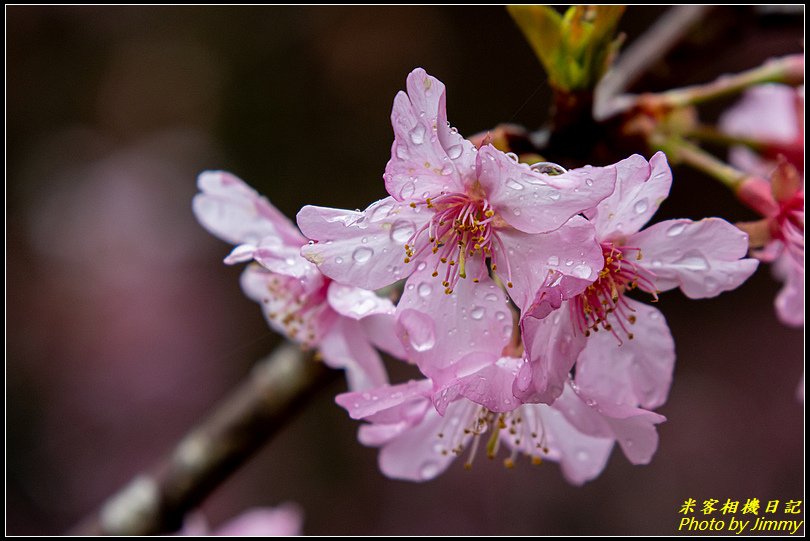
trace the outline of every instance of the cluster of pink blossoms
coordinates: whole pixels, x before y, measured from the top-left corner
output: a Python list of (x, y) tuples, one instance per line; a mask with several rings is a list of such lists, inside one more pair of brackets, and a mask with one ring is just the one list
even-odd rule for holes
[[(689, 298), (707, 298), (737, 287), (754, 272), (758, 261), (746, 258), (748, 235), (722, 219), (670, 220), (642, 229), (668, 194), (672, 178), (665, 156), (658, 152), (649, 162), (637, 154), (614, 165), (569, 170), (543, 163), (529, 166), (487, 144), (475, 146), (447, 123), (444, 84), (417, 68), (407, 78), (407, 91), (396, 95), (392, 115), (395, 139), (384, 177), (389, 197), (372, 204), (362, 212), (307, 206), (298, 213), (299, 233), (275, 208), (236, 178), (225, 173), (203, 173), (194, 207), (199, 220), (213, 233), (237, 245), (225, 262), (253, 261), (243, 273), (244, 292), (262, 305), (270, 325), (290, 338), (320, 350), (327, 364), (347, 369), (350, 391), (335, 399), (353, 418), (365, 420), (358, 434), (363, 444), (380, 447), (380, 467), (388, 477), (423, 481), (437, 476), (461, 455), (468, 467), (480, 451), (493, 458), (503, 446), (510, 468), (524, 454), (533, 462), (557, 461), (568, 480), (579, 485), (599, 475), (616, 442), (634, 465), (649, 462), (658, 445), (656, 425), (666, 419), (652, 410), (666, 402), (676, 353), (664, 316), (656, 308), (627, 296), (636, 290), (655, 302), (661, 292), (679, 287)], [(375, 347), (418, 367), (422, 380), (390, 385)], [(402, 286), (397, 304), (374, 290), (394, 285)]]

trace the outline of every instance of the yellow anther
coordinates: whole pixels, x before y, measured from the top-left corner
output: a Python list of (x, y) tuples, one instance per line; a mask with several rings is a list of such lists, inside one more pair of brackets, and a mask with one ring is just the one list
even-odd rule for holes
[(514, 468), (515, 464), (513, 460), (510, 458), (508, 458), (504, 460), (504, 465), (507, 469), (511, 469)]
[(412, 208), (416, 208), (416, 203), (412, 202), (408, 205)]
[(410, 262), (411, 261), (409, 257), (405, 257), (407, 258), (404, 258), (404, 263), (406, 263), (406, 264)]
[(432, 274), (433, 277), (437, 277), (438, 276), (438, 272), (436, 271), (435, 270)]
[(491, 209), (489, 209), (485, 211), (484, 214), (487, 218), (494, 216), (494, 211)]
[(509, 288), (513, 288), (513, 284), (510, 280), (508, 283), (507, 281), (507, 287)]
[(542, 464), (542, 458), (538, 456), (533, 456), (532, 455), (531, 460), (532, 465), (538, 466)]
[(630, 315), (628, 316), (628, 320), (631, 324), (635, 324), (637, 319), (635, 315)]

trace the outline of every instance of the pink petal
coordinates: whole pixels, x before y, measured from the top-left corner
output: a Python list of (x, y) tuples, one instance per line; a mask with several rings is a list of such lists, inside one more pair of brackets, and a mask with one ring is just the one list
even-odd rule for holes
[(282, 244), (274, 237), (265, 237), (253, 253), (253, 259), (270, 271), (295, 278), (311, 280), (321, 274), (316, 266), (301, 256), (300, 252), (301, 246), (297, 245), (291, 246)]
[(579, 431), (558, 411), (546, 405), (539, 404), (535, 405), (524, 405), (520, 411), (521, 418), (528, 426), (532, 426), (547, 448), (548, 453), (539, 454), (540, 450), (535, 447), (536, 439), (523, 437), (517, 446), (511, 438), (505, 440), (507, 445), (529, 455), (540, 456), (544, 459), (559, 462), (565, 478), (574, 485), (581, 485), (597, 477), (604, 469), (613, 447), (613, 439), (589, 436)]
[(212, 535), (219, 536), (293, 536), (302, 535), (303, 512), (298, 506), (291, 504), (285, 504), (275, 508), (257, 508), (248, 510), (214, 531)]
[(579, 354), (586, 345), (586, 338), (581, 332), (575, 331), (570, 312), (570, 308), (567, 302), (543, 319), (528, 317), (522, 318), (521, 327), (527, 362), (520, 369), (514, 384), (513, 393), (524, 402), (531, 403), (543, 402), (550, 405), (561, 395), (569, 379), (570, 372)]
[(552, 406), (563, 413), (568, 421), (574, 425), (579, 431), (592, 436), (617, 440), (629, 461), (634, 464), (648, 464), (658, 446), (657, 424), (665, 421), (665, 417), (643, 409), (613, 403), (611, 397), (596, 397), (572, 392), (568, 386), (565, 392)]
[(305, 258), (317, 265), (324, 274), (339, 282), (371, 290), (386, 286), (408, 276), (414, 269), (415, 262), (409, 265), (403, 263), (405, 255), (404, 246), (413, 232), (428, 218), (427, 213), (396, 202), (393, 198), (386, 198), (370, 205), (364, 212), (342, 210), (311, 206), (303, 206), (297, 217), (299, 226), (306, 236), (318, 242), (303, 246), (301, 253)]
[(722, 130), (732, 135), (762, 141), (788, 144), (802, 136), (801, 128), (797, 114), (797, 90), (791, 86), (772, 84), (766, 84), (753, 87), (746, 91), (742, 99), (724, 113), (720, 118), (719, 125)]
[[(385, 411), (395, 409), (407, 402), (420, 398), (425, 398), (432, 389), (432, 383), (428, 380), (420, 380), (394, 385), (386, 385), (370, 390), (342, 393), (335, 398), (336, 403), (347, 410), (353, 419), (365, 419)], [(394, 423), (406, 419), (397, 412), (394, 416), (386, 419), (387, 423)]]
[(578, 280), (563, 280), (559, 282), (563, 299), (568, 298), (579, 293), (590, 283), (595, 281), (604, 264), (603, 252), (596, 239), (593, 225), (581, 217), (575, 217), (555, 231), (545, 234), (529, 234), (511, 229), (505, 229), (498, 232), (506, 251), (505, 257), (498, 251), (497, 255), (499, 263), (497, 272), (504, 282), (510, 280), (504, 260), (508, 259), (513, 287), (508, 289), (510, 296), (519, 308), (524, 309), (534, 302), (538, 291), (543, 287), (555, 282), (557, 277), (572, 277)]
[(639, 231), (649, 220), (657, 210), (663, 200), (668, 196), (672, 180), (672, 174), (665, 155), (661, 152), (657, 152), (648, 163), (641, 155), (634, 155), (617, 163), (617, 178), (614, 192), (596, 206), (596, 215), (591, 219), (601, 240), (619, 239)]
[[(442, 291), (437, 280), (430, 275), (431, 269), (427, 267), (414, 273), (409, 280), (398, 306), (398, 333), (410, 359), (416, 362), (423, 374), (433, 379), (439, 389), (457, 378), (465, 376), (482, 368), (481, 359), (485, 357), (490, 365), (496, 363), (504, 346), (510, 341), (512, 330), (512, 319), (505, 294), (489, 277), (482, 277), (479, 283), (474, 283), (470, 278), (459, 280), (454, 292), (448, 296)], [(468, 356), (472, 353), (479, 353), (485, 356)]]
[(392, 314), (374, 314), (363, 318), (360, 322), (368, 339), (379, 349), (398, 359), (407, 360), (407, 355), (396, 331), (396, 317)]
[(652, 274), (657, 291), (664, 291), (678, 287), (690, 298), (708, 298), (739, 287), (756, 269), (758, 262), (753, 259), (743, 259), (748, 251), (748, 235), (724, 220), (717, 218), (710, 218), (695, 222), (683, 219), (660, 222), (630, 237), (626, 244), (641, 249), (642, 259), (637, 262), (638, 266)]
[(389, 299), (381, 297), (372, 291), (345, 285), (334, 282), (330, 282), (328, 289), (327, 298), (330, 306), (342, 316), (357, 320), (376, 314), (393, 314), (396, 308)]
[[(496, 360), (491, 354), (478, 352), (470, 354), (457, 363), (466, 367), (483, 366), (469, 375), (458, 377), (444, 388), (434, 393), (433, 401), (438, 412), (443, 415), (450, 404), (462, 396), (477, 404), (481, 405), (494, 412), (509, 412), (520, 406), (521, 402), (513, 395), (512, 390), (514, 380), (522, 360), (508, 357), (503, 357)], [(479, 357), (472, 360), (468, 357)]]
[[(391, 478), (415, 481), (426, 481), (434, 478), (444, 472), (457, 455), (447, 449), (447, 436), (440, 438), (438, 434), (447, 434), (448, 427), (461, 426), (469, 426), (472, 420), (471, 415), (476, 410), (469, 407), (469, 402), (459, 400), (450, 405), (445, 416), (441, 417), (432, 407), (428, 409), (422, 422), (407, 430), (384, 446), (379, 455), (379, 465), (384, 474)], [(466, 435), (460, 442), (463, 446), (472, 436)]]
[(616, 178), (616, 167), (597, 168), (589, 167), (572, 170), (556, 177), (535, 172), (528, 165), (518, 163), (489, 144), (479, 150), (477, 159), (479, 183), (498, 215), (512, 226), (526, 233), (542, 233), (556, 230), (575, 215), (593, 207), (613, 192)]
[(322, 338), (319, 347), (325, 363), (332, 368), (345, 369), (349, 390), (364, 390), (374, 388), (387, 383), (387, 375), (380, 356), (371, 345), (359, 321), (344, 317), (338, 317), (335, 322)]
[(803, 267), (797, 263), (785, 252), (774, 264), (774, 274), (781, 277), (786, 282), (778, 294), (775, 301), (776, 310), (780, 320), (787, 325), (801, 328), (804, 324), (804, 281), (805, 275)]
[(233, 244), (247, 243), (258, 244), (265, 236), (277, 236), (285, 243), (299, 246), (306, 242), (290, 220), (263, 197), (237, 177), (224, 171), (206, 171), (198, 176), (198, 187), (202, 193), (195, 195), (193, 202), (193, 210), (200, 223), (211, 233)]
[(399, 92), (395, 98), (391, 118), (395, 136), (391, 159), (387, 165), (384, 177), (387, 191), (398, 201), (422, 200), (439, 195), (443, 192), (457, 192), (463, 190), (462, 176), (472, 172), (474, 150), (472, 144), (462, 138), (453, 136), (446, 123), (445, 87), (440, 81), (430, 76), (420, 67), (409, 74), (407, 81), (407, 93)]
[(592, 333), (587, 339), (585, 348), (578, 357), (576, 373), (576, 382), (582, 393), (592, 396), (610, 396), (616, 403), (652, 409), (662, 405), (666, 400), (671, 384), (675, 358), (674, 342), (663, 315), (655, 308), (631, 299), (624, 298), (636, 318), (636, 323), (628, 328), (634, 333), (634, 340), (623, 339), (621, 344), (616, 336), (609, 332)]

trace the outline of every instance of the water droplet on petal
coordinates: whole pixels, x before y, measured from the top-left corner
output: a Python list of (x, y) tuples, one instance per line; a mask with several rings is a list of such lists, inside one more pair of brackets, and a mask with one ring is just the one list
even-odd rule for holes
[(523, 185), (512, 178), (509, 178), (506, 183), (507, 187), (508, 187), (514, 190), (521, 190), (525, 187)]
[(690, 270), (705, 270), (709, 268), (709, 264), (706, 258), (700, 252), (692, 250), (688, 252), (676, 261), (677, 264)]
[(494, 293), (487, 293), (484, 298), (486, 301), (491, 302), (496, 302), (498, 299), (498, 295)]
[(456, 145), (450, 146), (447, 150), (447, 156), (454, 160), (460, 157), (463, 151), (462, 145), (458, 144), (460, 145)]
[(568, 259), (565, 263), (566, 266), (572, 266), (574, 262), (573, 261), (573, 260)]
[(586, 178), (585, 183), (588, 187), (592, 187), (594, 183), (593, 179), (591, 178)]
[(499, 321), (501, 321), (505, 319), (506, 318), (506, 314), (503, 312), (499, 311), (495, 313), (495, 318)]
[(415, 232), (415, 225), (410, 220), (397, 220), (393, 225), (390, 234), (392, 240), (399, 244), (403, 244), (407, 242)]
[(334, 259), (335, 263), (339, 265), (343, 263), (343, 258), (339, 256)]
[(519, 216), (521, 214), (521, 210), (518, 208), (513, 208), (513, 213), (515, 216)]
[(576, 277), (586, 279), (591, 276), (592, 268), (588, 265), (583, 263), (576, 266), (572, 270), (572, 274)]
[(419, 145), (423, 143), (425, 134), (425, 128), (422, 124), (417, 124), (409, 133), (412, 144)]
[(373, 254), (373, 249), (366, 247), (360, 247), (354, 250), (352, 258), (358, 263), (364, 264), (369, 261)]
[(426, 461), (420, 466), (419, 471), (419, 475), (423, 480), (427, 480), (431, 479), (438, 474), (439, 470), (439, 466), (436, 462), (432, 461)]
[(414, 182), (407, 182), (401, 187), (400, 192), (400, 199), (405, 200), (413, 196), (416, 187)]
[(648, 199), (644, 198), (637, 201), (634, 206), (634, 211), (638, 214), (642, 214), (647, 211), (649, 205), (648, 204)]
[(548, 198), (555, 201), (560, 199), (561, 195), (558, 190), (552, 190), (547, 194)]
[(470, 317), (475, 320), (480, 320), (484, 317), (485, 313), (485, 309), (484, 308), (479, 306), (474, 306), (470, 313)]
[(560, 262), (559, 257), (555, 255), (548, 257), (548, 264), (552, 266), (558, 266)]
[(652, 266), (656, 268), (660, 268), (662, 265), (662, 261), (659, 259), (653, 259), (652, 262)]
[(426, 283), (422, 282), (424, 283), (419, 284), (417, 291), (420, 296), (424, 298), (430, 295), (432, 291), (432, 287), (430, 284)]
[(666, 234), (671, 237), (677, 236), (681, 234), (684, 230), (686, 226), (686, 223), (677, 223), (671, 226), (667, 229)]

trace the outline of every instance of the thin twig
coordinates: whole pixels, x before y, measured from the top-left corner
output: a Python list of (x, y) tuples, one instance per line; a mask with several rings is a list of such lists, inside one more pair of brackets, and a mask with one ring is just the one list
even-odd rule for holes
[(632, 105), (632, 98), (621, 95), (646, 71), (655, 63), (661, 60), (683, 37), (695, 24), (706, 16), (712, 6), (685, 5), (672, 8), (658, 19), (645, 33), (634, 41), (619, 58), (615, 64), (605, 75), (595, 90), (594, 117), (598, 122), (622, 111)]
[(69, 533), (76, 535), (147, 535), (179, 530), (186, 513), (198, 505), (286, 423), (307, 402), (311, 395), (339, 376), (340, 372), (328, 369), (296, 346), (284, 344), (255, 366), (248, 379), (214, 409), (213, 413), (187, 434), (170, 454), (152, 470), (141, 474), (103, 504), (98, 512), (87, 518)]

